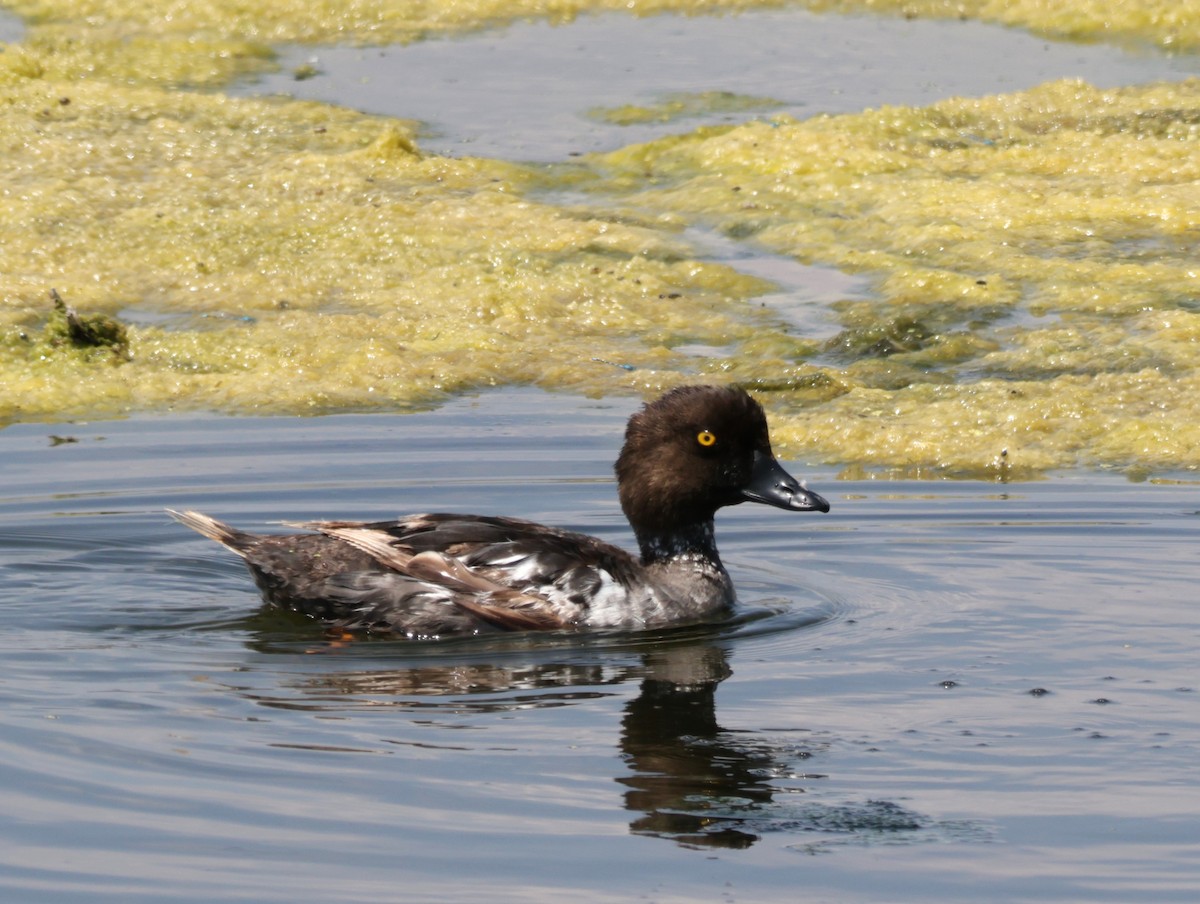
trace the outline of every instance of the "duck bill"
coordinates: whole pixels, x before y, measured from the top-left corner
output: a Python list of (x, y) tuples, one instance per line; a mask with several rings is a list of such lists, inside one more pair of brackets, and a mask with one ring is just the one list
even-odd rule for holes
[(749, 483), (741, 490), (742, 500), (766, 504), (793, 511), (810, 511), (829, 512), (830, 504), (820, 495), (805, 488), (781, 466), (771, 454), (759, 451), (755, 455)]

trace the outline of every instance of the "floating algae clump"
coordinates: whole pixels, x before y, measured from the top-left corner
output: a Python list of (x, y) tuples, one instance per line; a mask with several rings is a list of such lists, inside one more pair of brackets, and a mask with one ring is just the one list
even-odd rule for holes
[(6, 6), (29, 22), (29, 32), (24, 44), (27, 55), (51, 78), (99, 78), (119, 81), (193, 86), (225, 84), (238, 76), (262, 71), (273, 64), (273, 47), (289, 43), (393, 44), (499, 26), (525, 19), (543, 19), (562, 24), (582, 14), (615, 11), (645, 16), (671, 12), (716, 12), (782, 5), (779, 0), (638, 0), (558, 0), (550, 5), (540, 0), (441, 0), (427, 3), (410, 0), (273, 0), (254, 4), (241, 0), (190, 0), (186, 2), (146, 2), (142, 0), (10, 0)]
[[(164, 405), (264, 411), (319, 411), (377, 405), (426, 404), (468, 387), (525, 381), (595, 393), (630, 384), (628, 372), (593, 359), (637, 367), (641, 383), (656, 386), (694, 364), (683, 346), (752, 342), (770, 318), (740, 300), (764, 286), (725, 267), (692, 261), (666, 232), (640, 224), (537, 203), (521, 195), (530, 171), (504, 163), (422, 156), (404, 124), (318, 104), (247, 100), (138, 87), (18, 78), (3, 87), (8, 103), (0, 107), (0, 149), (7, 165), (0, 224), (0, 418), (114, 412)], [(119, 316), (126, 326), (132, 359), (118, 368), (85, 368), (71, 356), (45, 354), (29, 340), (45, 321), (48, 282), (89, 315)]]
[[(908, 471), (981, 472), (1002, 450), (1011, 472), (1086, 464), (1200, 467), (1200, 343), (1196, 342), (1200, 287), (1200, 81), (1101, 91), (1078, 82), (1060, 82), (1012, 95), (944, 101), (927, 108), (888, 108), (800, 122), (785, 118), (675, 136), (592, 159), (605, 191), (624, 191), (630, 203), (704, 222), (797, 258), (876, 275), (878, 298), (835, 306), (844, 330), (803, 367), (827, 376), (792, 389), (791, 410), (778, 429), (781, 438), (841, 460), (871, 461)], [(750, 381), (771, 379), (758, 361), (737, 359), (729, 374)]]
[(1055, 0), (807, 0), (808, 8), (825, 11), (896, 13), (911, 18), (972, 19), (1023, 28), (1054, 38), (1081, 40), (1115, 40), (1135, 44), (1153, 44), (1169, 49), (1200, 50), (1200, 13), (1194, 0)]
[(129, 356), (128, 335), (125, 327), (117, 320), (104, 314), (82, 315), (64, 301), (57, 290), (51, 289), (50, 295), (54, 305), (54, 310), (43, 331), (43, 342), (52, 349), (69, 348), (82, 351), (89, 354), (100, 353), (117, 360), (124, 360)]
[(624, 126), (648, 123), (665, 123), (684, 118), (724, 113), (729, 114), (771, 110), (783, 106), (782, 102), (766, 97), (749, 96), (726, 91), (706, 91), (702, 92), (676, 92), (667, 94), (655, 103), (647, 105), (628, 105), (617, 107), (598, 107), (588, 111), (588, 116), (593, 119), (615, 125)]

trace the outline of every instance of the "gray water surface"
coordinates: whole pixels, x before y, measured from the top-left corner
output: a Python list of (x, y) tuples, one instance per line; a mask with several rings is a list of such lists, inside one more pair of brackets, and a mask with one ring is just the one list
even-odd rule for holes
[[(1061, 78), (1080, 78), (1106, 88), (1200, 73), (1196, 55), (1167, 56), (1153, 51), (1049, 41), (1022, 31), (970, 21), (932, 21), (817, 14), (791, 9), (750, 11), (725, 17), (667, 15), (639, 18), (613, 14), (582, 17), (564, 26), (531, 21), (500, 30), (392, 47), (291, 47), (281, 51), (282, 72), (238, 88), (241, 93), (282, 94), (337, 103), (369, 112), (423, 121), (422, 147), (431, 152), (544, 162), (561, 161), (571, 154), (607, 150), (710, 123), (743, 121), (757, 113), (727, 113), (633, 126), (608, 125), (588, 116), (593, 108), (657, 104), (670, 94), (720, 91), (779, 100), (756, 115), (785, 112), (800, 118), (888, 105), (925, 105), (953, 95), (971, 96), (1016, 91)], [(301, 66), (316, 67), (318, 76), (297, 81), (292, 74)]]
[(168, 520), (162, 507), (197, 507), (250, 529), (273, 530), (273, 520), (330, 516), (376, 519), (429, 508), (523, 515), (629, 543), (610, 473), (630, 399), (604, 403), (515, 389), (464, 400), (426, 414), (253, 419), (146, 417), (111, 423), (8, 426), (0, 434), (0, 896), (6, 901), (525, 901), (1193, 901), (1200, 884), (1200, 679), (1196, 664), (1200, 486), (1192, 482), (1141, 484), (1091, 474), (1017, 485), (838, 481), (828, 470), (789, 464), (834, 503), (825, 517), (744, 505), (720, 515), (717, 535), (743, 604), (726, 624), (653, 634), (500, 638), (428, 644), (330, 637), (305, 619), (265, 612), (243, 567), (226, 551)]

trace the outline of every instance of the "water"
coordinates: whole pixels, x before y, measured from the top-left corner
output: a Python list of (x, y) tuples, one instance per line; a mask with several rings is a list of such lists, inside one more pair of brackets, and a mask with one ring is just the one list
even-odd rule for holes
[(23, 38), (25, 29), (21, 19), (7, 10), (0, 10), (0, 42), (17, 42)]
[[(970, 21), (930, 21), (815, 14), (800, 10), (761, 10), (723, 17), (658, 16), (638, 19), (617, 15), (589, 16), (560, 27), (541, 22), (518, 23), (507, 29), (397, 47), (293, 47), (281, 52), (282, 71), (238, 89), (248, 93), (276, 93), (343, 104), (360, 110), (423, 121), (422, 147), (431, 152), (544, 162), (561, 161), (571, 154), (607, 150), (712, 123), (743, 121), (756, 113), (720, 113), (663, 123), (625, 126), (607, 125), (587, 115), (594, 108), (655, 104), (674, 92), (727, 91), (781, 102), (757, 115), (785, 112), (802, 119), (820, 113), (853, 112), (886, 104), (923, 105), (954, 95), (972, 96), (1022, 90), (1053, 79), (1080, 78), (1104, 88), (1196, 74), (1195, 55), (1174, 57), (1102, 44), (1084, 45), (1050, 41), (1024, 32)], [(293, 71), (308, 64), (317, 68), (318, 77), (297, 81)]]
[(511, 637), (427, 645), (330, 637), (303, 619), (263, 611), (244, 569), (228, 552), (166, 519), (163, 506), (198, 508), (258, 530), (274, 520), (326, 516), (377, 518), (432, 508), (506, 513), (548, 521), (628, 543), (609, 470), (631, 400), (602, 402), (510, 389), (418, 414), (264, 419), (141, 417), (122, 422), (11, 426), (0, 433), (0, 610), (0, 893), (5, 901), (461, 901), (478, 894), (495, 901), (787, 901), (1193, 901), (1200, 884), (1200, 683), (1195, 612), (1200, 489), (1194, 482), (1138, 484), (1091, 474), (1027, 484), (854, 482), (793, 463), (835, 506), (827, 517), (743, 506), (719, 517), (718, 538), (743, 602), (726, 624), (646, 635)]

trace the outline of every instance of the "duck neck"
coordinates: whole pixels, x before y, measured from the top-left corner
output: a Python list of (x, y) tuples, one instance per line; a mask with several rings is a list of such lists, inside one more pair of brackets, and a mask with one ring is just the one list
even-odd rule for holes
[(713, 520), (707, 520), (675, 527), (668, 531), (634, 528), (639, 546), (643, 563), (647, 565), (679, 558), (701, 558), (721, 567), (715, 540)]

